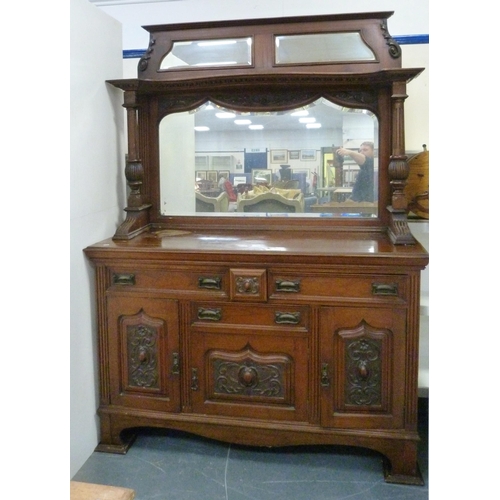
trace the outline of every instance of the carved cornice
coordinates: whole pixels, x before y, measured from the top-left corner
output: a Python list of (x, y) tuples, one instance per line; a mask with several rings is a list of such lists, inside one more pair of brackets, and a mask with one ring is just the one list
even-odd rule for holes
[(175, 94), (179, 92), (198, 92), (223, 91), (227, 88), (231, 88), (233, 92), (239, 88), (252, 91), (262, 89), (275, 92), (280, 90), (292, 92), (296, 89), (307, 87), (310, 91), (316, 89), (320, 92), (326, 92), (328, 88), (341, 88), (365, 92), (373, 90), (377, 87), (391, 84), (395, 81), (408, 82), (421, 73), (425, 68), (403, 68), (399, 69), (384, 70), (371, 73), (325, 74), (282, 73), (239, 74), (204, 77), (195, 78), (192, 73), (186, 73), (185, 78), (181, 80), (173, 80), (166, 74), (159, 74), (156, 80), (138, 79), (108, 80), (110, 84), (123, 90), (136, 91), (139, 95), (170, 94)]

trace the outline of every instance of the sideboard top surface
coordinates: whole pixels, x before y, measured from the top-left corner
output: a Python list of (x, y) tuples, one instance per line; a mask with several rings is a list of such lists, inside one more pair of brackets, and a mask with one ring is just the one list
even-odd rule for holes
[(106, 239), (87, 248), (86, 253), (92, 259), (126, 258), (172, 260), (218, 260), (229, 263), (241, 261), (261, 263), (279, 263), (306, 262), (332, 264), (376, 264), (415, 266), (423, 269), (428, 264), (428, 254), (420, 244), (412, 245), (394, 245), (384, 233), (313, 233), (304, 238), (303, 234), (282, 231), (236, 232), (184, 231), (180, 230), (158, 229), (143, 233), (130, 240), (120, 240)]

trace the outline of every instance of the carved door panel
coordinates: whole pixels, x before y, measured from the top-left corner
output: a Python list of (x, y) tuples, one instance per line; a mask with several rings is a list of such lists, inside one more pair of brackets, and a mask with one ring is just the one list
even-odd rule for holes
[(109, 359), (110, 393), (111, 404), (166, 411), (180, 411), (180, 368), (179, 345), (178, 308), (176, 300), (155, 299), (138, 297), (110, 296), (108, 302)]
[(405, 394), (406, 336), (406, 311), (402, 309), (376, 308), (331, 307), (321, 309), (320, 318), (321, 354), (320, 363), (321, 407), (321, 422), (323, 426), (347, 428), (398, 428), (403, 427)]
[(308, 368), (308, 334), (282, 331), (270, 333), (246, 331), (239, 325), (233, 332), (219, 333), (209, 329), (192, 332), (190, 341), (191, 351), (190, 369), (191, 373), (190, 392), (193, 411), (197, 413), (232, 416), (236, 417), (278, 420), (306, 421), (308, 413), (307, 404), (307, 390), (309, 381)]

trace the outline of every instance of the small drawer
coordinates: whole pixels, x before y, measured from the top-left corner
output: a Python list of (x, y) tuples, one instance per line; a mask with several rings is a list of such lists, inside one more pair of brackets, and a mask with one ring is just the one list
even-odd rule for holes
[(229, 273), (230, 277), (230, 299), (232, 300), (256, 302), (263, 302), (267, 301), (267, 273), (265, 269), (230, 269)]
[(321, 299), (326, 298), (330, 299), (343, 298), (385, 300), (391, 301), (398, 300), (407, 300), (407, 276), (375, 275), (371, 276), (347, 275), (334, 276), (325, 274), (309, 274), (301, 275), (277, 273), (270, 271), (270, 296), (273, 298), (294, 296), (298, 298), (304, 297)]
[(118, 288), (126, 288), (130, 287), (134, 289), (168, 291), (184, 292), (188, 293), (199, 292), (205, 295), (216, 295), (219, 297), (227, 297), (228, 280), (227, 277), (227, 269), (222, 268), (193, 270), (156, 268), (127, 269), (119, 268), (114, 268), (110, 270), (111, 286)]
[(305, 306), (288, 305), (278, 306), (269, 306), (259, 305), (258, 307), (244, 304), (217, 303), (193, 303), (191, 313), (191, 323), (194, 324), (198, 323), (220, 325), (254, 326), (276, 327), (288, 329), (298, 328), (302, 330), (308, 329), (310, 320), (309, 307)]

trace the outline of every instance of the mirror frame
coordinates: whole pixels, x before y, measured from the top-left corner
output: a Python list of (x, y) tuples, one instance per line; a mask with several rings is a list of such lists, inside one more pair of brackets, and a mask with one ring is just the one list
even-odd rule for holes
[[(407, 83), (422, 72), (423, 68), (401, 69), (401, 49), (388, 33), (387, 20), (393, 12), (364, 14), (312, 16), (278, 19), (261, 19), (144, 27), (150, 32), (150, 45), (138, 64), (138, 78), (108, 82), (124, 91), (124, 106), (127, 111), (128, 137), (128, 155), (125, 173), (130, 190), (126, 211), (128, 216), (115, 233), (114, 240), (127, 240), (155, 226), (189, 230), (206, 229), (207, 218), (198, 216), (161, 216), (160, 205), (159, 156), (159, 122), (169, 113), (192, 110), (208, 101), (242, 111), (278, 111), (309, 104), (322, 96), (340, 106), (369, 109), (379, 119), (378, 217), (373, 219), (307, 218), (307, 231), (354, 231), (387, 232), (395, 244), (410, 244), (415, 242), (408, 227), (406, 215), (407, 203), (404, 192), (408, 170), (404, 145), (404, 103)], [(375, 61), (322, 63), (276, 64), (273, 59), (275, 37), (288, 34), (335, 33), (358, 30), (363, 40), (375, 54)], [(161, 61), (172, 48), (174, 41), (248, 37), (254, 40), (251, 67), (206, 67), (160, 70)], [(298, 217), (291, 218), (237, 217), (218, 215), (210, 219), (210, 228), (216, 230), (304, 230), (305, 219)]]

